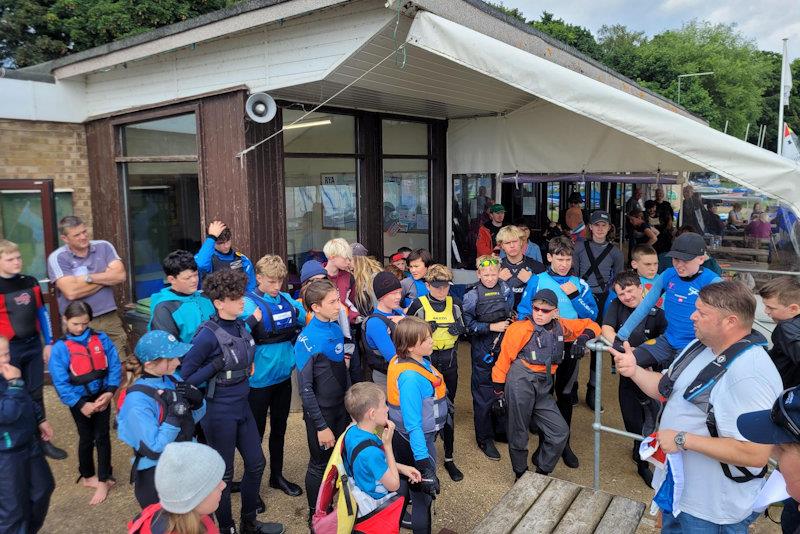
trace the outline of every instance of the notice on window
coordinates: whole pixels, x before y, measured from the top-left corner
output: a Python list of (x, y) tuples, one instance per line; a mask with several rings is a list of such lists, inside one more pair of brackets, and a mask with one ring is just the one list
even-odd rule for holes
[(536, 215), (535, 202), (535, 197), (531, 196), (527, 196), (522, 198), (523, 210), (523, 215)]

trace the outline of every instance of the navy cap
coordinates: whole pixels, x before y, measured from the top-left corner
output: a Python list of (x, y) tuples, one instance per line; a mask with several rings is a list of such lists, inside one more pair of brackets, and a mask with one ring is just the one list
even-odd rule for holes
[(706, 251), (706, 244), (704, 238), (696, 233), (688, 232), (680, 235), (674, 240), (670, 251), (665, 254), (668, 257), (686, 261), (692, 260), (699, 256), (705, 255)]
[(591, 213), (590, 220), (590, 224), (595, 224), (599, 222), (605, 222), (610, 224), (610, 216), (608, 212), (603, 210), (596, 210)]
[(327, 272), (320, 262), (315, 260), (307, 260), (303, 265), (301, 269), (300, 276), (301, 285), (308, 280), (315, 276), (321, 275), (327, 277)]
[(167, 332), (159, 330), (153, 330), (143, 335), (137, 343), (134, 352), (137, 359), (142, 363), (155, 360), (161, 358), (180, 358), (193, 347), (191, 344), (181, 342), (173, 335)]
[(772, 409), (746, 413), (739, 416), (737, 422), (738, 429), (744, 438), (754, 443), (771, 444), (779, 444), (800, 442), (800, 385), (785, 391), (775, 402)]
[(537, 301), (537, 300), (546, 302), (554, 306), (558, 306), (558, 299), (556, 295), (553, 290), (547, 289), (542, 289), (538, 290), (531, 301)]

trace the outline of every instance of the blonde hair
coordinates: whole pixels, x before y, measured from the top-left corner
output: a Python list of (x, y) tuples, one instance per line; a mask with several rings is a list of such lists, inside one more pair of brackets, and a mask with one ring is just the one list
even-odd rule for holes
[(525, 233), (519, 227), (512, 225), (508, 225), (510, 226), (505, 226), (500, 229), (497, 234), (495, 240), (498, 245), (508, 242), (517, 241), (525, 237)]
[(327, 241), (323, 248), (323, 253), (329, 260), (334, 257), (342, 257), (348, 259), (353, 259), (352, 250), (348, 242), (342, 238), (335, 238)]
[(377, 273), (383, 271), (383, 268), (377, 260), (368, 256), (353, 256), (353, 276), (355, 281), (353, 295), (353, 302), (360, 311), (367, 311), (372, 308), (374, 297), (372, 286), (373, 279)]
[(422, 319), (415, 316), (408, 316), (399, 321), (392, 336), (393, 341), (395, 345), (398, 358), (410, 358), (409, 350), (425, 340), (431, 333), (430, 325)]
[(168, 524), (166, 532), (178, 534), (206, 534), (206, 530), (202, 522), (201, 516), (193, 510), (183, 514), (172, 513), (165, 510), (168, 517)]
[[(476, 268), (479, 273), (484, 269), (497, 269), (499, 272), (500, 266), (499, 259), (493, 255), (489, 254), (487, 255), (482, 255), (476, 259)], [(493, 258), (499, 262), (497, 264), (484, 267), (480, 267), (481, 263), (488, 260), (492, 260)]]
[(344, 404), (347, 411), (353, 421), (357, 423), (362, 421), (370, 409), (380, 408), (380, 404), (385, 402), (386, 398), (386, 394), (383, 388), (372, 382), (364, 382), (356, 383), (347, 390), (344, 399)]
[(453, 281), (453, 275), (451, 269), (441, 264), (434, 264), (429, 267), (425, 276), (425, 282), (440, 281)]
[(288, 270), (282, 258), (276, 255), (264, 255), (256, 264), (256, 273), (269, 278), (280, 279), (285, 279), (288, 273)]
[(19, 251), (19, 246), (15, 243), (11, 241), (4, 239), (0, 239), (0, 255), (5, 254), (10, 254)]

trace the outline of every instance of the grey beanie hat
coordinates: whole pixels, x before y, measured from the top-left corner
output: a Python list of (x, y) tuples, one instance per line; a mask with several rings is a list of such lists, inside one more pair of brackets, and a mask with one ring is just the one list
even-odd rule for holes
[(193, 442), (172, 442), (165, 447), (157, 463), (155, 473), (155, 486), (163, 509), (169, 512), (179, 514), (188, 513), (200, 504), (217, 486), (224, 476), (225, 464), (221, 456), (211, 447)]

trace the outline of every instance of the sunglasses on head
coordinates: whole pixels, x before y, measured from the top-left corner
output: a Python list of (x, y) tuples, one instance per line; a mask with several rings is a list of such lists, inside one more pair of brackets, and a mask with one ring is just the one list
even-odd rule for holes
[(771, 411), (771, 418), (772, 422), (779, 426), (791, 435), (795, 440), (800, 441), (800, 429), (788, 414), (785, 407), (785, 401), (789, 393), (793, 391), (793, 387), (784, 391), (779, 399), (774, 404)]
[(544, 313), (550, 313), (556, 310), (558, 308), (544, 308), (534, 305), (533, 305), (532, 309), (537, 312)]
[(499, 260), (495, 258), (490, 258), (492, 259), (487, 259), (480, 262), (479, 265), (480, 268), (499, 265), (500, 261)]

